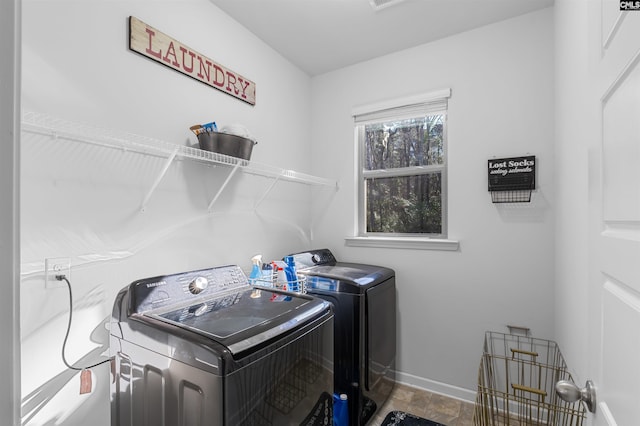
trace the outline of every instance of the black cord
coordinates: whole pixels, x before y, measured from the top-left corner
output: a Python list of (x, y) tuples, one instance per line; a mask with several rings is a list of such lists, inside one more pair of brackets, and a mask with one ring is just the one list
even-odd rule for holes
[(95, 367), (110, 361), (110, 359), (107, 359), (92, 365), (85, 367), (81, 368), (75, 367), (69, 364), (66, 359), (65, 354), (65, 349), (68, 338), (70, 331), (72, 321), (73, 299), (71, 285), (68, 279), (63, 275), (56, 275), (55, 278), (60, 281), (65, 281), (67, 285), (68, 289), (69, 299), (69, 313), (68, 324), (64, 340), (63, 342), (61, 354), (62, 354), (62, 359), (67, 368), (78, 371), (81, 371)]

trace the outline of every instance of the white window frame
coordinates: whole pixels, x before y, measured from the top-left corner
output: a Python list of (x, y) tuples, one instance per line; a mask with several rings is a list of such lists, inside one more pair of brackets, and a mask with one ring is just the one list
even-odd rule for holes
[[(448, 239), (448, 195), (447, 178), (448, 160), (447, 137), (447, 121), (448, 100), (451, 94), (451, 89), (443, 89), (438, 91), (385, 101), (358, 107), (353, 109), (355, 132), (356, 183), (357, 193), (355, 211), (356, 216), (355, 220), (356, 236), (345, 238), (347, 246), (363, 246), (393, 248), (405, 248), (447, 250), (457, 250), (459, 246), (458, 241)], [(412, 234), (389, 234), (367, 233), (365, 221), (366, 208), (365, 203), (365, 178), (378, 177), (392, 177), (422, 174), (429, 174), (434, 172), (441, 172), (442, 222), (442, 233), (438, 235)], [(444, 164), (421, 166), (390, 170), (379, 170), (365, 171), (363, 163), (363, 124), (386, 119), (400, 119), (404, 117), (414, 117), (425, 113), (436, 115), (444, 115), (445, 124), (444, 129)]]

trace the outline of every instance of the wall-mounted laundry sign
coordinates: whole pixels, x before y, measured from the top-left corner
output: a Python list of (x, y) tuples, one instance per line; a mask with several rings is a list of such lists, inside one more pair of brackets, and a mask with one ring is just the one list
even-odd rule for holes
[(255, 83), (239, 74), (221, 65), (134, 17), (130, 15), (129, 22), (130, 41), (129, 46), (130, 50), (134, 51), (186, 75), (248, 103), (252, 105), (256, 104), (256, 87)]

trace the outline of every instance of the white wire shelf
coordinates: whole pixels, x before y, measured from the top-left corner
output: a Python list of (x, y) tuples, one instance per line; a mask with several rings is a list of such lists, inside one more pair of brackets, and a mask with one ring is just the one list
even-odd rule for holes
[(227, 178), (209, 205), (209, 211), (228, 183), (237, 171), (274, 179), (272, 184), (256, 204), (256, 208), (272, 189), (278, 181), (288, 181), (313, 186), (318, 186), (338, 189), (338, 181), (277, 167), (203, 150), (198, 148), (175, 144), (154, 138), (67, 121), (44, 114), (32, 112), (24, 112), (22, 119), (22, 131), (71, 141), (121, 149), (149, 155), (154, 155), (166, 158), (165, 164), (159, 175), (155, 180), (142, 203), (143, 211), (156, 188), (175, 159), (182, 158), (189, 160), (221, 165), (230, 166), (230, 172)]

